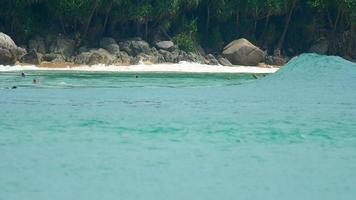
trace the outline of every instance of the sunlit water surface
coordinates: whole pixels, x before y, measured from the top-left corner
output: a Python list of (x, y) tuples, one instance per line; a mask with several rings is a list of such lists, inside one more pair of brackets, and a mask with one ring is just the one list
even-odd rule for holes
[[(17, 72), (0, 72), (0, 200), (62, 200), (66, 199), (105, 200), (121, 199), (126, 200), (229, 200), (233, 199), (260, 200), (354, 200), (356, 196), (356, 65), (336, 57), (324, 57), (311, 54), (300, 56), (277, 73), (266, 77), (259, 75), (257, 81), (250, 75), (219, 74), (152, 74), (29, 71), (24, 79)], [(32, 83), (33, 78), (41, 81), (38, 85)], [(10, 88), (17, 85), (17, 89)]]

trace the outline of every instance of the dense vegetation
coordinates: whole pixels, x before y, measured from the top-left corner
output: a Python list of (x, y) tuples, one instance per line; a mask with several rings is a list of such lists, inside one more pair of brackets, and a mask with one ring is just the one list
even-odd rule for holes
[(192, 50), (196, 44), (200, 44), (209, 51), (219, 51), (224, 44), (236, 38), (244, 37), (254, 42), (260, 46), (271, 51), (277, 48), (282, 49), (284, 54), (294, 54), (302, 52), (313, 42), (322, 37), (329, 38), (334, 38), (348, 30), (354, 36), (356, 27), (356, 0), (0, 0), (0, 30), (10, 35), (19, 43), (25, 43), (30, 38), (36, 35), (44, 35), (48, 33), (61, 33), (76, 39), (78, 44), (95, 42), (99, 37), (110, 36), (119, 39), (138, 36), (150, 41), (162, 39), (172, 39), (186, 50)]

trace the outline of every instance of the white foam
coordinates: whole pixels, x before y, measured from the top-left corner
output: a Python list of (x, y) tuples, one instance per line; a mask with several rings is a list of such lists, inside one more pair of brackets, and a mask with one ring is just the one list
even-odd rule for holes
[(102, 72), (170, 72), (193, 73), (272, 73), (276, 72), (279, 68), (265, 68), (249, 66), (241, 66), (229, 67), (217, 65), (208, 65), (195, 63), (181, 62), (177, 64), (152, 64), (154, 65), (143, 64), (133, 65), (127, 66), (105, 65), (101, 64), (97, 65), (89, 66), (66, 67), (62, 68), (49, 68), (39, 67), (32, 65), (28, 65), (24, 66), (20, 65), (8, 66), (4, 66), (0, 65), (0, 72), (21, 71), (41, 70), (62, 71), (79, 71)]

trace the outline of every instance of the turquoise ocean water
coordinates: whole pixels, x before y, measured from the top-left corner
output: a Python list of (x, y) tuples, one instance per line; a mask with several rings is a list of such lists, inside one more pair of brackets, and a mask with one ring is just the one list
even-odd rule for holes
[[(105, 200), (121, 199), (126, 200), (236, 200), (356, 200), (356, 65), (340, 58), (305, 54), (295, 59), (277, 73), (256, 80), (250, 75), (219, 74), (161, 74), (150, 73), (142, 74), (118, 73), (27, 71), (28, 76), (23, 78), (16, 72), (0, 72), (0, 200), (62, 200), (66, 199)], [(35, 77), (42, 83), (36, 86), (31, 82)], [(7, 89), (15, 85), (18, 89)]]

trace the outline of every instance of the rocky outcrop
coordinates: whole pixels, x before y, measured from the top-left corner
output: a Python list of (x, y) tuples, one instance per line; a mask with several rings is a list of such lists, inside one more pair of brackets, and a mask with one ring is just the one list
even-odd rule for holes
[(66, 60), (65, 56), (61, 54), (51, 53), (47, 53), (49, 54), (45, 54), (43, 57), (43, 60), (48, 62), (52, 62), (56, 63), (61, 62), (65, 62)]
[(8, 49), (0, 48), (0, 65), (11, 65), (15, 64), (16, 60), (16, 59)]
[(26, 54), (26, 50), (17, 46), (13, 40), (12, 41), (11, 37), (1, 32), (0, 33), (0, 64), (5, 65), (12, 65), (16, 63), (16, 61), (24, 55)]
[(115, 62), (116, 64), (121, 65), (128, 65), (133, 64), (133, 57), (129, 56), (126, 52), (122, 51), (117, 55), (117, 58)]
[(120, 53), (120, 48), (116, 41), (114, 40), (116, 39), (110, 38), (103, 38), (100, 42), (100, 47), (106, 50), (112, 54), (115, 55), (119, 55)]
[(120, 49), (121, 50), (127, 52), (128, 54), (132, 56), (136, 56), (142, 53), (146, 54), (150, 54), (151, 48), (150, 50), (150, 45), (146, 42), (142, 40), (139, 38), (134, 38), (136, 39), (132, 39), (122, 42), (119, 43)]
[[(225, 58), (221, 56), (216, 57), (210, 53), (206, 55), (201, 47), (202, 53), (198, 52), (187, 52), (180, 50), (172, 41), (163, 41), (155, 43), (152, 48), (149, 43), (139, 38), (135, 38), (123, 41), (118, 44), (114, 38), (105, 38), (101, 39), (97, 48), (90, 49), (86, 45), (76, 49), (75, 41), (62, 35), (46, 35), (45, 37), (37, 36), (31, 39), (28, 43), (28, 47), (29, 53), (18, 47), (9, 36), (0, 33), (0, 64), (13, 64), (18, 60), (24, 63), (38, 65), (43, 61), (55, 63), (69, 62), (82, 65), (94, 65), (98, 64), (113, 65), (126, 65), (143, 63), (148, 64), (171, 63), (178, 63), (182, 61), (212, 65), (220, 65), (231, 66), (232, 64)], [(241, 53), (235, 43), (226, 48), (227, 51), (233, 48), (239, 53)]]
[(42, 59), (42, 55), (41, 54), (37, 53), (35, 49), (32, 50), (21, 58), (20, 61), (23, 63), (36, 65), (40, 64)]
[(287, 62), (288, 64), (289, 58), (285, 57), (275, 56), (267, 56), (265, 62), (266, 64), (276, 66), (282, 66), (286, 64)]
[(74, 40), (64, 37), (66, 36), (60, 35), (56, 37), (55, 37), (52, 42), (49, 42), (49, 49), (50, 53), (62, 55), (66, 58), (68, 58), (72, 56), (74, 54), (75, 50), (75, 44)]
[(29, 40), (28, 49), (30, 50), (34, 50), (39, 53), (44, 54), (48, 53), (47, 52), (47, 47), (45, 41), (45, 39), (39, 36), (35, 37), (34, 38)]
[(225, 47), (222, 54), (225, 57), (233, 64), (238, 65), (255, 66), (264, 61), (265, 59), (265, 53), (260, 49), (247, 40), (245, 39), (240, 39), (232, 42)]
[(74, 58), (74, 63), (79, 64), (93, 65), (100, 64), (110, 65), (115, 63), (116, 59), (115, 57), (106, 50), (99, 48), (101, 49), (89, 50), (91, 51), (81, 53)]
[(216, 59), (214, 55), (210, 54), (209, 54), (206, 56), (207, 62), (206, 64), (213, 65), (219, 65), (220, 64), (218, 60)]
[(232, 66), (231, 62), (227, 59), (221, 56), (219, 56), (218, 59), (218, 61), (221, 65), (226, 66)]

